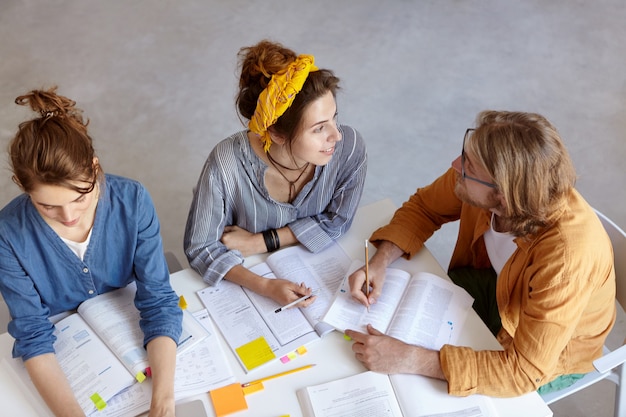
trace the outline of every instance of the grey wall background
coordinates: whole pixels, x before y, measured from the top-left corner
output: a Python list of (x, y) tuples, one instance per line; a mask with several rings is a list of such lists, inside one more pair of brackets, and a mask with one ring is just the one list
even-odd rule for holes
[[(578, 188), (592, 204), (626, 228), (623, 161), (626, 157), (625, 128), (626, 8), (621, 0), (581, 1), (373, 1), (303, 1), (183, 0), (179, 1), (3, 0), (0, 9), (0, 136), (4, 150), (19, 123), (33, 114), (13, 103), (14, 97), (31, 89), (59, 85), (59, 92), (76, 100), (91, 120), (90, 130), (105, 171), (139, 179), (150, 191), (161, 219), (164, 245), (182, 259), (182, 235), (192, 191), (206, 156), (217, 142), (242, 127), (233, 106), (237, 79), (236, 54), (239, 48), (267, 38), (281, 42), (300, 53), (314, 54), (318, 65), (333, 69), (342, 80), (343, 90), (339, 97), (340, 121), (357, 127), (367, 140), (370, 166), (362, 204), (390, 197), (398, 206), (419, 186), (431, 182), (458, 154), (463, 134), (480, 110), (489, 108), (540, 112), (558, 127), (570, 150), (579, 174)], [(442, 263), (447, 263), (455, 226), (450, 226), (429, 244)], [(11, 181), (4, 153), (0, 178), (0, 206), (20, 192)]]

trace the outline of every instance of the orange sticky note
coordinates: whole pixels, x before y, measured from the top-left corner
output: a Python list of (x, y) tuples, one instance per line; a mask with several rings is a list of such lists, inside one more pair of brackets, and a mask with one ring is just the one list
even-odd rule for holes
[(248, 409), (247, 403), (245, 399), (243, 390), (240, 383), (234, 383), (209, 392), (216, 415), (218, 417), (224, 416), (235, 412)]

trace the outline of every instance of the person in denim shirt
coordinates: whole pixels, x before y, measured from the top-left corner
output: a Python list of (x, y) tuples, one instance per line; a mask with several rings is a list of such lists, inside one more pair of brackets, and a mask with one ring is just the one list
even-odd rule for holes
[(34, 385), (55, 415), (84, 415), (54, 355), (53, 325), (49, 319), (53, 315), (76, 308), (82, 301), (136, 282), (137, 288), (135, 303), (141, 314), (140, 326), (142, 330), (153, 377), (153, 391), (150, 416), (174, 416), (174, 378), (177, 343), (181, 333), (182, 312), (178, 306), (178, 297), (170, 286), (167, 265), (163, 254), (159, 224), (151, 198), (143, 186), (136, 181), (104, 173), (95, 154), (82, 114), (73, 101), (57, 94), (54, 88), (47, 91), (36, 90), (16, 99), (16, 104), (27, 105), (40, 114), (38, 118), (22, 123), (9, 149), (14, 181), (24, 192), (0, 211), (0, 289), (11, 314), (8, 330), (15, 340), (12, 356), (22, 358)]

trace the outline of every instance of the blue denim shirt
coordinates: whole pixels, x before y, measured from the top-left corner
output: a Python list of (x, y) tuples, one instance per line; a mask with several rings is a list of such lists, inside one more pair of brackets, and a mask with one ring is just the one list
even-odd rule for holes
[(135, 303), (141, 315), (140, 326), (144, 334), (144, 345), (157, 336), (167, 336), (178, 342), (181, 332), (182, 311), (178, 306), (178, 297), (171, 287), (160, 235), (160, 227), (151, 198), (143, 186), (135, 181), (107, 174), (99, 198), (90, 241), (82, 262), (40, 216), (27, 194), (18, 196), (0, 211), (0, 289), (8, 307), (12, 318), (7, 329), (15, 340), (12, 356), (26, 359), (54, 351), (53, 326), (49, 320), (50, 316), (77, 308), (82, 301), (127, 285), (136, 280), (137, 288)]

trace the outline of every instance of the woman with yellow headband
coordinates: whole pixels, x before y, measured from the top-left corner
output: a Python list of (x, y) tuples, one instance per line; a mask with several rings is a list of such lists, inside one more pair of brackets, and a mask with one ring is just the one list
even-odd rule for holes
[[(282, 247), (299, 243), (313, 252), (321, 250), (344, 233), (350, 226), (362, 193), (366, 172), (366, 151), (364, 141), (355, 129), (337, 123), (336, 95), (339, 79), (329, 70), (316, 68), (313, 55), (299, 55), (277, 43), (262, 41), (256, 45), (242, 48), (239, 52), (241, 72), (236, 102), (241, 117), (248, 121), (248, 129), (236, 133), (218, 144), (209, 155), (196, 187), (185, 230), (184, 247), (190, 264), (208, 284), (217, 285), (223, 278), (271, 298), (282, 306), (312, 292), (304, 285), (281, 279), (267, 279), (252, 273), (241, 264), (245, 256), (274, 251)], [(306, 306), (315, 301), (313, 297), (298, 305)]]

